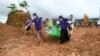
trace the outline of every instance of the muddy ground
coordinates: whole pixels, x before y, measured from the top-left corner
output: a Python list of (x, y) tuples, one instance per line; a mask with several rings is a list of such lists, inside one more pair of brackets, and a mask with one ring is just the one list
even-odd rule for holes
[(100, 28), (93, 27), (81, 28), (83, 27), (77, 28), (76, 27), (73, 31), (73, 35), (71, 36), (71, 40), (68, 42), (64, 44), (63, 45), (59, 44), (59, 40), (55, 40), (51, 39), (45, 31), (43, 31), (43, 36), (44, 36), (46, 40), (44, 43), (41, 39), (41, 43), (38, 47), (36, 44), (37, 43), (36, 39), (37, 41), (36, 35), (35, 33), (29, 32), (29, 34), (27, 35), (24, 34), (24, 30), (22, 29), (18, 29), (14, 27), (2, 24), (0, 24), (0, 56), (100, 56)]

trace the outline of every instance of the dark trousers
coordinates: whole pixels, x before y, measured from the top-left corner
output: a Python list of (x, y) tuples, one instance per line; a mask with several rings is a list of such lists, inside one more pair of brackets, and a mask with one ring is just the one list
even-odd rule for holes
[(70, 40), (70, 38), (69, 38), (67, 29), (61, 29), (60, 41), (61, 44), (65, 43), (65, 42)]

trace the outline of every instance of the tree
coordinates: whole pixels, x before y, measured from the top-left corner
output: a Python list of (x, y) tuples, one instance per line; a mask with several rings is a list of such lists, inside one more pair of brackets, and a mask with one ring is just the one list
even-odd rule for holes
[(27, 9), (27, 7), (29, 7), (26, 1), (21, 1), (23, 2), (19, 3), (19, 6), (23, 8)]
[(17, 8), (15, 4), (11, 4), (8, 6), (6, 7), (11, 9), (11, 11), (13, 11), (17, 9)]

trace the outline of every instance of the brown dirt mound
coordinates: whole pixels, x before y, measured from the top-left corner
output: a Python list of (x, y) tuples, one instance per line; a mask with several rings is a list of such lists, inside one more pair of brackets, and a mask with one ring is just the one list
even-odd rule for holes
[(90, 27), (92, 28), (75, 28), (72, 36), (70, 42), (68, 42), (62, 45), (59, 44), (59, 41), (53, 40), (49, 38), (51, 37), (47, 37), (49, 36), (43, 31), (44, 37), (46, 38), (46, 42), (40, 42), (42, 43), (38, 46), (36, 46), (36, 35), (31, 33), (31, 31), (29, 35), (24, 35), (24, 30), (22, 29), (18, 29), (14, 27), (6, 25), (0, 24), (0, 56), (100, 56), (100, 46), (99, 48), (100, 44), (100, 28)]
[(22, 11), (23, 10), (17, 10), (15, 11), (14, 11), (8, 14), (8, 18), (6, 24), (18, 27), (23, 27), (26, 21), (26, 20), (30, 18), (30, 14)]

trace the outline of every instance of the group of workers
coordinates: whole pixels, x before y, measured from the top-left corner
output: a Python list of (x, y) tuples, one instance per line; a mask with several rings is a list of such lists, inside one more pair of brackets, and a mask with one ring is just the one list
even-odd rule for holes
[[(56, 25), (59, 25), (61, 30), (60, 33), (60, 39), (59, 37), (60, 41), (60, 44), (62, 44), (69, 41), (70, 39), (71, 33), (72, 35), (72, 30), (74, 27), (74, 21), (73, 17), (74, 19), (73, 15), (70, 15), (69, 18), (64, 18), (64, 17), (60, 15), (57, 20), (53, 20), (46, 18), (45, 22), (47, 23), (45, 23), (46, 27), (43, 27), (43, 23), (44, 24), (42, 20), (42, 17), (37, 16), (37, 14), (35, 13), (33, 13), (33, 18), (29, 18), (26, 22), (25, 30), (26, 30), (25, 34), (27, 34), (28, 31), (32, 29), (31, 27), (33, 23), (34, 25), (36, 30), (37, 38), (37, 43), (40, 44), (41, 42), (40, 38), (41, 40), (42, 38), (44, 42), (45, 41), (47, 40), (41, 36), (42, 32), (41, 33), (42, 28), (48, 28), (49, 29)], [(70, 31), (70, 35), (69, 33)]]

